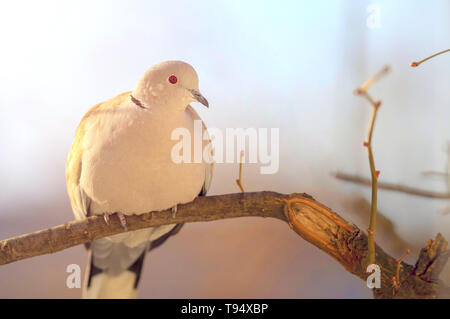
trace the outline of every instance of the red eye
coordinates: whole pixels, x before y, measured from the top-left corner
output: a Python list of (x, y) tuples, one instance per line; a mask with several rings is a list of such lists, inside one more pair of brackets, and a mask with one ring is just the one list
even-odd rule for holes
[(169, 80), (170, 83), (173, 84), (177, 83), (177, 77), (175, 75), (171, 75), (168, 80)]

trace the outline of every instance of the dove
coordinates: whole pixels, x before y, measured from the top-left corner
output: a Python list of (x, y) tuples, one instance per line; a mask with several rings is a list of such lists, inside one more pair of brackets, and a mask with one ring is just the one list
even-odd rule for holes
[[(204, 159), (200, 161), (173, 161), (172, 149), (177, 142), (172, 139), (172, 132), (179, 127), (194, 134), (194, 121), (201, 121), (205, 141), (210, 142), (206, 127), (190, 104), (197, 101), (209, 108), (208, 102), (199, 91), (198, 75), (192, 66), (182, 61), (166, 61), (155, 65), (146, 71), (132, 91), (123, 93), (92, 107), (84, 116), (78, 126), (66, 166), (66, 185), (75, 219), (81, 220), (94, 215), (103, 215), (107, 224), (111, 218), (119, 218), (122, 225), (126, 230), (126, 215), (171, 209), (175, 215), (177, 205), (193, 201), (196, 197), (206, 195), (212, 180), (213, 163)], [(159, 246), (179, 231), (183, 224), (172, 224), (126, 232), (96, 240), (87, 244), (89, 260), (87, 265), (82, 294), (82, 298), (136, 298), (144, 260), (147, 252)], [(189, 145), (193, 151), (194, 138)]]

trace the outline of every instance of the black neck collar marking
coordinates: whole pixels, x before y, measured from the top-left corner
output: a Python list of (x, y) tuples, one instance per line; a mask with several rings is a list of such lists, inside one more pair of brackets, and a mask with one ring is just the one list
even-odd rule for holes
[(142, 103), (142, 102), (137, 99), (131, 95), (130, 94), (131, 100), (132, 102), (138, 106), (144, 109), (146, 109), (146, 108)]

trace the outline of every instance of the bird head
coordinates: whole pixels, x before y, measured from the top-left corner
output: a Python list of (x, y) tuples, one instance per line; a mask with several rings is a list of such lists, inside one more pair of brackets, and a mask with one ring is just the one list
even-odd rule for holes
[(147, 105), (184, 110), (189, 103), (194, 102), (199, 102), (209, 108), (208, 102), (199, 91), (198, 86), (198, 77), (196, 72), (192, 66), (182, 61), (166, 61), (155, 65), (146, 71), (139, 81), (136, 87), (132, 92), (132, 96), (140, 101), (144, 106)]

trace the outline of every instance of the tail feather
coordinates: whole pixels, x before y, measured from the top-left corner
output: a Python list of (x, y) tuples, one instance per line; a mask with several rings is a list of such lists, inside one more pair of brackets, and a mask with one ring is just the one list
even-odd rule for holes
[(142, 270), (146, 252), (146, 248), (130, 267), (118, 273), (114, 273), (110, 271), (101, 269), (95, 266), (93, 259), (93, 255), (92, 250), (89, 250), (89, 262), (86, 270), (85, 281), (82, 294), (82, 298), (89, 299), (119, 299), (136, 298), (138, 290), (137, 290)]
[(138, 290), (134, 287), (135, 275), (131, 272), (125, 271), (117, 275), (111, 276), (104, 272), (101, 273), (92, 278), (90, 287), (83, 291), (82, 298), (89, 299), (132, 299), (137, 297)]
[[(175, 226), (169, 225), (154, 228), (148, 240), (132, 246), (126, 244), (122, 241), (118, 241), (116, 235), (108, 239), (103, 238), (90, 243), (88, 251), (89, 262), (86, 271), (82, 295), (82, 298), (136, 298), (138, 285), (140, 280), (144, 261), (147, 251), (154, 249), (160, 246), (170, 237), (179, 232), (183, 225), (182, 223)], [(116, 240), (110, 240), (114, 237)]]

